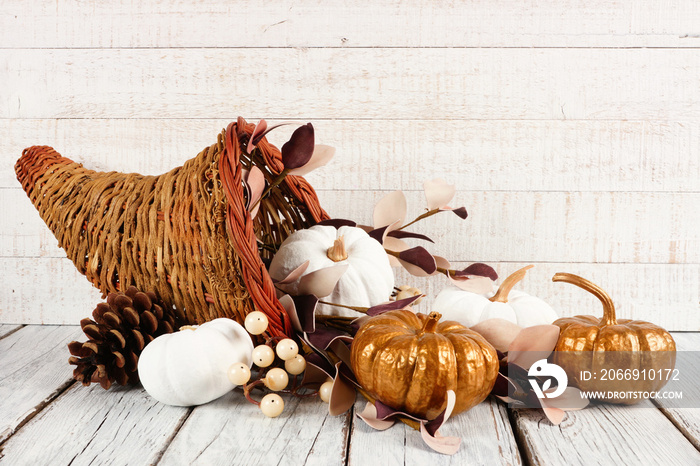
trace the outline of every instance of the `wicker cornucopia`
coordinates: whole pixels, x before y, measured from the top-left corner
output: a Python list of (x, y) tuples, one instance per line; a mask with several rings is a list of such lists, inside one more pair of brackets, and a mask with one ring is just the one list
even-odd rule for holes
[(242, 181), (242, 171), (257, 165), (270, 184), (283, 169), (280, 151), (263, 138), (249, 155), (244, 149), (255, 126), (240, 118), (219, 135), (217, 142), (183, 165), (159, 176), (92, 171), (62, 156), (51, 147), (36, 146), (25, 149), (15, 168), (18, 179), (45, 222), (75, 265), (104, 295), (133, 286), (154, 291), (166, 305), (173, 306), (185, 323), (201, 323), (219, 317), (228, 317), (242, 322), (249, 311), (260, 310), (269, 316), (268, 332), (272, 335), (291, 334), (291, 323), (278, 299), (265, 265), (278, 245), (292, 232), (312, 225), (328, 217), (319, 204), (314, 190), (303, 178), (289, 175), (260, 202), (260, 210), (253, 221), (246, 208), (246, 193)]

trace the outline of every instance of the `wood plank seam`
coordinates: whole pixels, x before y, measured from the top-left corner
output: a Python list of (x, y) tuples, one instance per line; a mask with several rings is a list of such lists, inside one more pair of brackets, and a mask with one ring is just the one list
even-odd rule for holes
[(686, 438), (699, 452), (700, 450), (700, 439), (695, 437), (680, 423), (679, 419), (672, 414), (668, 409), (664, 407), (656, 400), (652, 400), (653, 404), (668, 418), (671, 422)]
[(63, 394), (77, 382), (75, 379), (71, 378), (61, 385), (46, 398), (36, 405), (17, 426), (10, 430), (9, 435), (0, 441), (0, 460), (3, 456), (3, 446), (9, 440), (29, 422), (40, 413), (55, 400)]
[[(0, 335), (0, 340), (11, 335), (25, 327), (26, 327), (26, 324), (22, 324), (17, 327), (18, 328), (13, 329), (6, 333), (2, 335)], [(1, 321), (0, 324), (2, 324)]]
[(171, 434), (166, 440), (164, 444), (156, 454), (153, 464), (158, 465), (166, 452), (172, 443), (182, 427), (186, 422), (189, 418), (193, 411), (194, 411), (195, 407), (189, 407), (186, 413), (181, 418), (178, 423), (173, 430)]
[(513, 433), (521, 460), (523, 462), (523, 466), (530, 466), (534, 464), (530, 449), (528, 449), (525, 437), (525, 433), (520, 430), (517, 425), (517, 421), (515, 417), (515, 410), (511, 408), (506, 408), (510, 427)]

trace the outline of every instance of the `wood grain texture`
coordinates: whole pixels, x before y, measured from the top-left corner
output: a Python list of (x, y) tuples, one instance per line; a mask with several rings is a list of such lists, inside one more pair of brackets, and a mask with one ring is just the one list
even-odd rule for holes
[(680, 464), (687, 465), (700, 463), (700, 453), (674, 426), (663, 414), (648, 401), (638, 407), (623, 407), (612, 405), (600, 405), (590, 406), (580, 411), (570, 412), (559, 426), (552, 425), (540, 410), (528, 409), (513, 410), (517, 437), (530, 463), (534, 465), (564, 464), (571, 465), (606, 464)]
[(173, 407), (158, 403), (143, 390), (130, 387), (116, 387), (106, 391), (99, 386), (84, 387), (76, 383), (8, 440), (3, 446), (0, 458), (1, 465), (29, 464), (120, 464), (141, 465), (154, 464), (168, 444), (172, 435), (189, 412), (187, 408)]
[[(424, 181), (438, 177), (444, 178), (463, 190), (586, 191), (700, 192), (700, 121), (576, 121), (548, 120), (540, 121), (506, 120), (483, 121), (473, 120), (432, 121), (414, 120), (313, 120), (317, 142), (334, 146), (338, 153), (327, 166), (306, 176), (316, 190), (373, 190), (420, 189)], [(31, 145), (50, 145), (65, 156), (96, 170), (156, 175), (181, 165), (205, 147), (214, 143), (217, 135), (230, 121), (226, 119), (62, 119), (56, 120), (13, 119), (0, 121), (0, 187), (18, 187), (13, 166), (23, 149)], [(279, 147), (288, 139), (296, 125), (276, 129), (267, 137)], [(296, 120), (298, 126), (308, 120)]]
[[(417, 224), (408, 230), (429, 235), (436, 242), (429, 250), (450, 260), (492, 262), (511, 261), (632, 263), (700, 263), (700, 231), (698, 227), (700, 216), (700, 193), (684, 193), (575, 192), (459, 191), (452, 202), (452, 206), (466, 206), (470, 216), (466, 221), (449, 212), (440, 213)], [(374, 205), (388, 192), (372, 191), (351, 192), (338, 190), (319, 192), (319, 200), (332, 217), (347, 218), (366, 224), (371, 222)], [(406, 192), (408, 207), (407, 221), (425, 212), (425, 198), (423, 192)]]
[[(491, 262), (510, 261), (563, 262), (652, 263), (700, 264), (700, 233), (698, 229), (700, 193), (556, 192), (478, 191), (457, 192), (452, 205), (465, 206), (471, 215), (466, 221), (447, 211), (414, 225), (410, 230), (429, 235), (435, 242), (428, 249), (451, 260)], [(57, 242), (21, 189), (0, 190), (4, 213), (16, 221), (0, 224), (0, 257), (56, 257), (65, 255), (56, 248)], [(365, 224), (370, 223), (374, 205), (388, 192), (372, 191), (337, 191), (319, 191), (319, 201), (332, 217), (352, 219)], [(408, 221), (424, 212), (425, 201), (423, 192), (406, 192), (409, 208)]]
[[(670, 330), (700, 331), (700, 268), (696, 265), (661, 265), (562, 263), (535, 263), (536, 267), (528, 272), (527, 278), (515, 288), (540, 297), (550, 303), (561, 316), (588, 314), (598, 315), (601, 311), (599, 301), (576, 287), (551, 282), (551, 277), (558, 272), (569, 272), (588, 278), (606, 289), (614, 300), (619, 316), (650, 321)], [(89, 315), (102, 298), (100, 292), (85, 279), (66, 258), (0, 258), (0, 270), (7, 286), (0, 288), (0, 302), (6, 303), (0, 310), (0, 322), (13, 323), (77, 324), (81, 319)], [(440, 291), (448, 285), (446, 278), (440, 276), (425, 278), (414, 277), (401, 270), (396, 270), (396, 285), (408, 284), (420, 288), (428, 297), (418, 308), (429, 312), (430, 304)], [(490, 263), (502, 278), (529, 263), (523, 262)], [(472, 262), (453, 262), (453, 268), (461, 270)]]
[(66, 346), (68, 342), (79, 338), (82, 334), (79, 327), (73, 326), (62, 327), (52, 326), (27, 326), (0, 340), (0, 444), (14, 433), (16, 429), (33, 416), (72, 382), (72, 367), (68, 363), (69, 353)]
[(266, 4), (245, 0), (231, 2), (209, 1), (165, 1), (132, 3), (127, 0), (104, 2), (73, 2), (65, 0), (34, 5), (17, 0), (3, 2), (0, 12), (4, 27), (0, 29), (0, 43), (4, 47), (257, 47), (326, 47), (331, 46), (364, 47), (386, 46), (397, 47), (522, 47), (541, 46), (554, 47), (696, 46), (700, 11), (697, 2), (684, 0), (671, 3), (655, 0), (640, 3), (633, 0), (593, 0), (585, 2), (548, 0), (513, 4), (507, 1), (440, 2), (384, 0), (361, 6), (349, 0), (324, 1), (322, 5), (316, 0), (283, 1)]
[(4, 280), (4, 286), (0, 292), (0, 300), (3, 304), (0, 308), (0, 322), (8, 323), (55, 324), (77, 325), (84, 317), (89, 317), (97, 304), (103, 301), (100, 291), (93, 287), (87, 279), (77, 271), (72, 262), (65, 258), (57, 258), (48, 263), (34, 259), (9, 259), (0, 259), (0, 274)]
[[(676, 343), (678, 354), (676, 366), (679, 370), (679, 382), (672, 381), (667, 384), (667, 389), (682, 393), (684, 398), (670, 399), (658, 399), (653, 402), (699, 451), (700, 449), (700, 399), (696, 381), (700, 350), (700, 333), (676, 333), (672, 334)], [(682, 357), (683, 363), (678, 362)]]
[(458, 49), (454, 48), (286, 49), (166, 49), (0, 49), (0, 79), (9, 89), (0, 96), (0, 118), (234, 118), (238, 115), (276, 119), (302, 117), (311, 121), (319, 119), (515, 119), (678, 120), (699, 118), (700, 87), (696, 85), (700, 67), (700, 56), (694, 49)]
[[(505, 407), (495, 401), (488, 399), (473, 408), (452, 418), (439, 430), (443, 436), (456, 436), (462, 439), (461, 447), (454, 456), (438, 455), (424, 444), (419, 432), (399, 422), (385, 431), (376, 431), (359, 419), (355, 418), (351, 432), (351, 442), (348, 454), (348, 465), (359, 465), (376, 464), (378, 457), (384, 465), (445, 465), (449, 464), (518, 465), (523, 464), (513, 434)], [(365, 405), (364, 399), (358, 398), (355, 409), (361, 411)]]
[(315, 398), (302, 400), (288, 396), (284, 396), (285, 410), (278, 418), (266, 418), (258, 407), (245, 400), (241, 391), (235, 390), (211, 403), (196, 408), (179, 431), (162, 458), (162, 464), (172, 465), (249, 464), (331, 465), (343, 464), (348, 433), (349, 414), (335, 417), (328, 415), (328, 405)]

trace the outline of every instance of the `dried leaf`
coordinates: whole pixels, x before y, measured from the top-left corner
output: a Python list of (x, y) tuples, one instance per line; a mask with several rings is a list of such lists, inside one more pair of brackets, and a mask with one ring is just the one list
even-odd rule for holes
[[(398, 227), (403, 220), (397, 220), (389, 225), (374, 229), (368, 232), (369, 236), (376, 240), (383, 245), (387, 244), (387, 236), (393, 229)], [(405, 246), (408, 248), (408, 245)], [(391, 244), (391, 242), (388, 243)]]
[(468, 213), (465, 207), (460, 207), (458, 208), (447, 208), (441, 209), (439, 210), (446, 211), (450, 211), (454, 213), (459, 217), (462, 219), (466, 219), (468, 217)]
[(317, 270), (301, 277), (298, 288), (298, 295), (314, 295), (320, 298), (326, 297), (332, 293), (338, 281), (348, 268), (348, 264), (340, 264)]
[(356, 227), (357, 223), (351, 220), (343, 219), (327, 219), (329, 220), (324, 220), (316, 224), (319, 225), (332, 226), (338, 229), (343, 226)]
[(493, 282), (490, 278), (478, 276), (448, 276), (449, 279), (454, 285), (463, 290), (480, 295), (486, 295), (493, 292)]
[(462, 440), (458, 437), (444, 437), (440, 435), (438, 430), (449, 418), (454, 407), (456, 398), (454, 391), (448, 389), (447, 396), (447, 406), (445, 412), (441, 415), (442, 419), (437, 422), (433, 422), (429, 423), (421, 422), (420, 427), (421, 436), (425, 443), (433, 450), (446, 455), (452, 455), (456, 453), (460, 446)]
[[(554, 398), (549, 398), (541, 399), (540, 402), (550, 408), (557, 408), (566, 411), (576, 411), (584, 408), (589, 404), (589, 400), (581, 395), (581, 391), (574, 387), (567, 387), (562, 394)], [(550, 393), (555, 391), (555, 389), (548, 390), (545, 390), (544, 393)]]
[(480, 276), (489, 278), (494, 281), (498, 279), (498, 275), (494, 269), (490, 266), (486, 264), (482, 263), (473, 263), (463, 270), (457, 273), (457, 275), (462, 276)]
[(332, 159), (335, 154), (335, 148), (327, 145), (315, 145), (311, 158), (303, 165), (290, 171), (288, 174), (298, 176), (303, 176), (316, 169), (327, 164)]
[(401, 230), (388, 231), (388, 235), (397, 238), (411, 238), (424, 240), (433, 243), (435, 242), (432, 239), (425, 235), (405, 231)]
[(420, 299), (426, 295), (421, 294), (421, 295), (411, 297), (398, 300), (391, 302), (378, 305), (368, 308), (367, 313), (368, 316), (375, 316), (393, 310), (405, 309), (419, 299)]
[(424, 182), (424, 190), (427, 202), (428, 210), (432, 210), (447, 206), (454, 196), (456, 189), (454, 185), (451, 185), (442, 179), (438, 178)]
[(310, 261), (308, 260), (293, 270), (285, 277), (283, 279), (277, 280), (273, 278), (273, 283), (280, 285), (284, 285), (292, 283), (300, 279), (304, 274), (304, 273), (308, 268)]
[(265, 188), (266, 181), (263, 173), (257, 166), (253, 166), (250, 171), (244, 171), (243, 180), (248, 187), (249, 195), (247, 208), (250, 209), (250, 206), (255, 206), (250, 212), (251, 219), (255, 217), (260, 206), (259, 201)]
[(538, 325), (522, 329), (510, 344), (508, 350), (508, 359), (509, 363), (515, 364), (525, 369), (531, 368), (532, 364), (541, 359), (546, 359), (551, 353), (555, 347), (559, 337), (560, 330), (558, 326), (552, 325)]
[(499, 372), (497, 375), (496, 381), (492, 390), (491, 393), (492, 394), (499, 397), (510, 397), (515, 391), (516, 387), (514, 383), (507, 377)]
[(365, 423), (376, 430), (383, 431), (394, 425), (395, 421), (391, 420), (379, 419), (377, 415), (377, 409), (373, 403), (367, 402), (364, 410), (360, 413), (358, 415)]
[(295, 331), (299, 332), (303, 331), (301, 325), (296, 309), (295, 304), (292, 298), (289, 294), (285, 294), (279, 298), (279, 303), (283, 306), (289, 317), (293, 327)]
[(334, 366), (329, 363), (326, 359), (315, 353), (305, 356), (307, 364), (301, 384), (304, 387), (318, 387), (333, 377), (331, 374), (334, 370)]
[(433, 274), (437, 269), (436, 261), (430, 253), (424, 248), (419, 246), (400, 252), (398, 259), (407, 271), (413, 275), (418, 276), (427, 276)]
[(352, 342), (352, 337), (338, 329), (318, 324), (316, 327), (314, 332), (304, 334), (305, 339), (310, 346), (320, 351), (324, 351), (328, 349), (335, 340), (340, 339), (348, 342)]
[(333, 381), (329, 401), (329, 413), (334, 416), (342, 414), (348, 411), (354, 404), (356, 396), (355, 388), (341, 375), (340, 368), (342, 361), (335, 364), (336, 371), (336, 375)]
[(564, 419), (566, 413), (562, 410), (558, 408), (548, 406), (542, 403), (542, 409), (544, 413), (551, 423), (555, 425), (559, 425)]
[(252, 152), (259, 141), (265, 133), (267, 129), (267, 122), (262, 118), (255, 126), (253, 131), (251, 134), (246, 150), (249, 155)]
[(381, 199), (375, 206), (373, 214), (373, 222), (374, 228), (380, 228), (397, 222), (401, 226), (405, 220), (407, 209), (407, 204), (405, 196), (402, 191), (393, 191)]
[(483, 320), (470, 328), (481, 335), (499, 351), (506, 352), (518, 335), (523, 330), (520, 326), (508, 320), (497, 318)]
[(292, 170), (303, 166), (308, 163), (312, 156), (315, 148), (314, 141), (314, 130), (312, 124), (308, 124), (301, 126), (294, 131), (289, 141), (283, 145), (281, 151), (283, 164), (285, 169)]

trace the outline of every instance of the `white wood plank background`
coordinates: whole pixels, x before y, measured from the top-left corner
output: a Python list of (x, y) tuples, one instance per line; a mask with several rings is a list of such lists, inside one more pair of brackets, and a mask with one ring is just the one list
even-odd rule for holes
[[(455, 456), (439, 455), (427, 449), (416, 432), (400, 423), (383, 432), (373, 431), (351, 413), (337, 417), (329, 416), (325, 404), (314, 398), (301, 400), (288, 397), (285, 412), (277, 419), (266, 419), (255, 406), (246, 402), (239, 391), (230, 393), (211, 403), (193, 408), (169, 407), (156, 402), (138, 387), (114, 387), (107, 392), (95, 385), (86, 388), (77, 383), (67, 387), (65, 375), (71, 371), (65, 360), (63, 365), (55, 358), (68, 356), (66, 343), (80, 332), (76, 327), (36, 326), (29, 325), (0, 340), (0, 393), (22, 392), (25, 396), (16, 407), (19, 396), (0, 396), (0, 464), (199, 464), (373, 464), (381, 457), (382, 464), (583, 464), (697, 464), (699, 460), (697, 410), (647, 402), (635, 406), (595, 405), (578, 412), (570, 412), (559, 426), (554, 426), (537, 410), (507, 410), (501, 402), (491, 399), (451, 419), (441, 430), (443, 434), (462, 437), (462, 446)], [(700, 333), (673, 333), (681, 351), (696, 351), (700, 346)], [(14, 412), (28, 411), (18, 424), (6, 424)], [(364, 409), (365, 402), (359, 396), (353, 412)], [(690, 383), (682, 389), (692, 395), (696, 388)], [(43, 399), (42, 391), (55, 395)]]
[[(549, 283), (552, 272), (569, 271), (587, 276), (609, 290), (624, 316), (648, 319), (674, 330), (700, 330), (700, 66), (700, 6), (695, 0), (638, 2), (630, 0), (513, 2), (481, 0), (465, 3), (383, 0), (361, 7), (348, 0), (279, 2), (272, 5), (249, 1), (78, 2), (66, 0), (51, 3), (11, 0), (0, 4), (0, 214), (6, 221), (0, 223), (0, 270), (7, 286), (0, 287), (0, 323), (76, 323), (91, 312), (100, 294), (77, 275), (19, 187), (12, 168), (25, 146), (51, 144), (64, 155), (95, 169), (158, 174), (182, 163), (213, 142), (221, 128), (238, 116), (315, 123), (318, 141), (336, 146), (336, 160), (308, 177), (330, 214), (368, 221), (373, 203), (390, 190), (405, 189), (415, 215), (422, 209), (421, 182), (442, 176), (459, 187), (455, 204), (465, 204), (471, 214), (465, 223), (446, 214), (418, 227), (436, 239), (435, 251), (460, 264), (486, 260), (504, 276), (524, 262), (538, 264), (522, 287), (552, 302), (562, 315), (597, 311), (597, 305), (571, 287)], [(440, 279), (427, 282), (400, 275), (398, 280), (419, 283), (433, 296), (445, 283)], [(270, 136), (277, 144), (284, 142), (291, 128)]]

